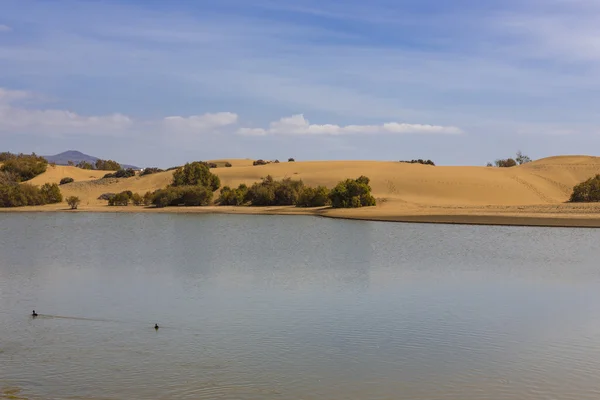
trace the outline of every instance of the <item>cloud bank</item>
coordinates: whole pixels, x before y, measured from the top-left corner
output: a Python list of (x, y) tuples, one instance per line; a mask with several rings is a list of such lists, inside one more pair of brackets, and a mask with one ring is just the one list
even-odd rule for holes
[(304, 135), (308, 136), (325, 135), (423, 134), (459, 134), (463, 131), (457, 127), (393, 122), (388, 122), (377, 125), (348, 125), (342, 126), (335, 124), (312, 124), (301, 114), (285, 117), (277, 121), (271, 122), (268, 129), (240, 126), (238, 114), (231, 112), (221, 112), (187, 116), (168, 116), (160, 120), (141, 120), (119, 113), (104, 115), (82, 115), (69, 110), (25, 108), (17, 104), (20, 100), (36, 98), (33, 93), (21, 90), (11, 90), (0, 87), (0, 132), (55, 136), (76, 135), (96, 135), (115, 136), (145, 132), (185, 134), (191, 135), (215, 132), (226, 128), (226, 132), (249, 136), (288, 135)]

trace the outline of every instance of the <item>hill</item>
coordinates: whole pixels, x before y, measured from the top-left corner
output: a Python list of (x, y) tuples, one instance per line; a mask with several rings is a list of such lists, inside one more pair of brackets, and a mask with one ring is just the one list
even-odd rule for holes
[[(451, 167), (376, 161), (323, 161), (280, 163), (253, 167), (250, 160), (230, 160), (232, 168), (219, 167), (211, 170), (220, 177), (222, 185), (235, 186), (244, 183), (249, 185), (268, 175), (278, 179), (289, 177), (302, 180), (309, 185), (323, 185), (332, 188), (338, 181), (363, 175), (369, 176), (378, 206), (348, 210), (305, 210), (281, 207), (264, 208), (256, 207), (210, 207), (169, 209), (168, 212), (230, 212), (279, 214), (284, 213), (306, 213), (326, 216), (376, 220), (401, 221), (510, 224), (517, 225), (553, 225), (600, 226), (600, 204), (566, 204), (574, 185), (600, 172), (600, 158), (585, 156), (561, 156), (543, 159), (516, 167), (502, 168), (471, 166)], [(143, 194), (166, 186), (171, 182), (173, 171), (169, 171), (124, 179), (98, 179), (105, 171), (87, 171), (71, 167), (57, 166), (30, 181), (38, 186), (46, 182), (58, 182), (63, 176), (72, 176), (77, 182), (60, 186), (64, 196), (76, 195), (82, 199), (81, 210), (100, 211), (118, 211), (97, 198), (103, 193), (129, 190)], [(147, 211), (152, 209), (129, 207), (120, 211)], [(218, 165), (227, 161), (218, 159)]]
[[(82, 161), (85, 161), (93, 164), (100, 158), (91, 156), (75, 150), (69, 150), (55, 155), (47, 156), (42, 156), (49, 161), (48, 162), (57, 164), (58, 165), (67, 165), (70, 160), (76, 164)], [(127, 168), (140, 169), (137, 167), (132, 165), (124, 164), (120, 164), (123, 168)]]

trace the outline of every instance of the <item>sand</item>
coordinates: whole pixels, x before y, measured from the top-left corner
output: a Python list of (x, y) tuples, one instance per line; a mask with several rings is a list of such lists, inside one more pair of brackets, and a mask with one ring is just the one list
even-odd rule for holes
[[(131, 212), (230, 213), (259, 214), (294, 214), (341, 218), (385, 221), (511, 225), (600, 227), (600, 204), (569, 204), (567, 201), (574, 185), (600, 172), (600, 158), (588, 156), (556, 156), (512, 168), (427, 166), (423, 165), (376, 161), (339, 161), (285, 162), (254, 167), (251, 160), (213, 160), (220, 166), (212, 171), (221, 177), (222, 185), (236, 186), (241, 183), (252, 184), (268, 174), (277, 179), (288, 177), (304, 180), (305, 184), (332, 187), (340, 180), (366, 175), (371, 179), (373, 194), (378, 200), (378, 206), (358, 209), (335, 210), (326, 208), (300, 209), (293, 207), (204, 207), (155, 209), (140, 207), (108, 207), (105, 201), (96, 199), (103, 193), (129, 190), (143, 194), (165, 186), (170, 183), (173, 171), (125, 179), (96, 180), (107, 171), (88, 171), (66, 166), (49, 167), (47, 172), (30, 181), (38, 186), (46, 182), (58, 182), (64, 176), (73, 177), (76, 182), (60, 186), (64, 196), (76, 195), (82, 200), (79, 211)], [(6, 209), (12, 211), (59, 211), (67, 209), (64, 204)], [(228, 169), (222, 166), (227, 161), (234, 165)]]

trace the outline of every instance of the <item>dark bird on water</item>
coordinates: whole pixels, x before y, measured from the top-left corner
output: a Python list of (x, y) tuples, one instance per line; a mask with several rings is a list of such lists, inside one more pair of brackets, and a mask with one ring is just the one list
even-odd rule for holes
[(157, 330), (159, 329), (158, 323), (157, 325), (156, 323), (154, 328)]
[(35, 310), (33, 310), (32, 315), (33, 317), (37, 317), (38, 315)]

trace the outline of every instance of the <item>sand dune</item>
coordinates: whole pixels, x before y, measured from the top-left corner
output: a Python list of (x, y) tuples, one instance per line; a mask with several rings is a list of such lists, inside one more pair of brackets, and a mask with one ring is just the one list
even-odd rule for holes
[[(303, 180), (306, 184), (332, 187), (340, 180), (366, 175), (370, 178), (374, 196), (378, 199), (378, 206), (356, 210), (301, 210), (285, 208), (218, 208), (168, 209), (177, 212), (212, 212), (216, 210), (228, 212), (291, 213), (314, 213), (325, 216), (383, 220), (419, 220), (427, 222), (458, 222), (480, 218), (482, 223), (500, 223), (484, 220), (499, 216), (514, 223), (519, 220), (528, 225), (526, 218), (542, 218), (536, 225), (542, 225), (550, 218), (559, 219), (562, 225), (568, 225), (567, 219), (574, 220), (585, 219), (587, 225), (600, 224), (600, 208), (595, 205), (581, 205), (565, 204), (574, 185), (600, 172), (600, 158), (588, 156), (557, 156), (543, 159), (514, 168), (499, 168), (468, 166), (462, 167), (429, 166), (394, 162), (368, 161), (338, 161), (284, 162), (262, 166), (252, 166), (252, 160), (229, 160), (233, 166), (229, 168), (221, 167), (227, 160), (215, 160), (220, 167), (212, 170), (221, 178), (222, 185), (236, 186), (241, 183), (251, 184), (268, 175), (278, 179), (289, 177)], [(73, 177), (77, 182), (60, 186), (64, 196), (75, 195), (82, 199), (81, 209), (97, 211), (108, 208), (105, 201), (96, 199), (103, 193), (130, 190), (141, 194), (169, 185), (173, 171), (125, 179), (95, 180), (104, 175), (106, 171), (87, 171), (72, 167), (49, 167), (48, 171), (30, 182), (37, 185), (47, 182), (58, 182), (64, 176)], [(125, 209), (139, 212), (139, 208), (130, 207)]]

